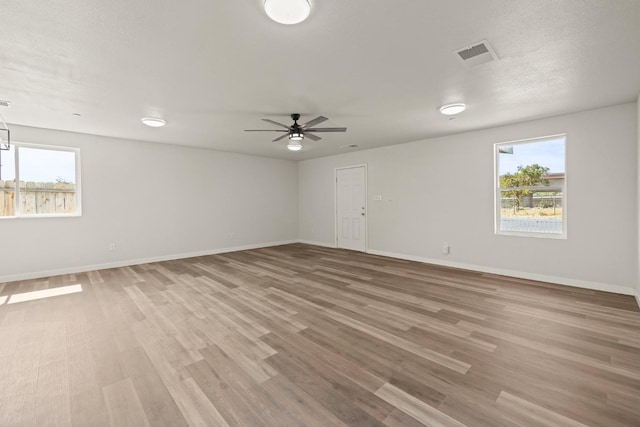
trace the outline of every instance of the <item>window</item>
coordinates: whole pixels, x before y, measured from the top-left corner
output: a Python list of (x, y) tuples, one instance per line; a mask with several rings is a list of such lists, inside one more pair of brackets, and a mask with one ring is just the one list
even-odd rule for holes
[(80, 215), (79, 149), (67, 148), (16, 143), (12, 143), (8, 150), (0, 151), (0, 217), (15, 217)]
[(566, 135), (558, 135), (543, 138), (495, 144), (495, 175), (496, 189), (495, 193), (496, 219), (495, 229), (497, 234), (545, 237), (566, 238), (566, 178), (565, 161)]

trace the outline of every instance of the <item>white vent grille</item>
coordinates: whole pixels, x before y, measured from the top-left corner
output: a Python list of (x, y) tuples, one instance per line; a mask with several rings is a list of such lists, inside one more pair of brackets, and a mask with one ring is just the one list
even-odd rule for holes
[(494, 60), (499, 60), (493, 49), (486, 40), (484, 40), (458, 50), (455, 53), (458, 58), (468, 67), (473, 67), (481, 65)]

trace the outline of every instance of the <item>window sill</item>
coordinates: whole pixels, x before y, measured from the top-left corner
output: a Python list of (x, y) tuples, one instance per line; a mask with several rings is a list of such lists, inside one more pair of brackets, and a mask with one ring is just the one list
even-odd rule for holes
[(566, 232), (562, 233), (538, 233), (526, 232), (504, 231), (496, 231), (495, 234), (499, 236), (508, 236), (525, 237), (536, 238), (551, 239), (555, 239), (566, 240), (567, 236)]
[(34, 214), (30, 215), (10, 216), (6, 216), (0, 217), (0, 221), (7, 219), (32, 219), (55, 218), (75, 218), (83, 216), (81, 213), (74, 213), (72, 214)]

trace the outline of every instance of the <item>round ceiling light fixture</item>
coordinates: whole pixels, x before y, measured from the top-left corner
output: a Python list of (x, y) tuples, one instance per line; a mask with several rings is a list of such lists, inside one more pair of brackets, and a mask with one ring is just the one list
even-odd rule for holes
[(265, 12), (273, 21), (283, 24), (290, 25), (297, 24), (305, 20), (309, 16), (311, 7), (308, 0), (265, 0), (264, 3)]
[(458, 114), (466, 110), (466, 105), (463, 103), (456, 103), (454, 104), (449, 104), (441, 106), (439, 110), (442, 114), (447, 115), (453, 115)]
[(151, 127), (162, 127), (166, 125), (166, 121), (162, 119), (158, 118), (142, 118), (141, 121), (144, 124)]
[(302, 146), (299, 141), (291, 141), (287, 146), (288, 149), (292, 151), (298, 151), (302, 149)]

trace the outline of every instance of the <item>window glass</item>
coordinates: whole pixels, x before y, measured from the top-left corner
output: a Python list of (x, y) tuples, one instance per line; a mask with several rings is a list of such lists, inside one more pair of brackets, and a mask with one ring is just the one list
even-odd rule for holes
[(547, 138), (498, 144), (495, 146), (497, 182), (496, 201), (496, 231), (500, 234), (532, 235), (554, 237), (566, 236), (566, 180), (565, 159), (566, 137), (562, 135)]
[(57, 214), (74, 213), (76, 209), (76, 152), (68, 151), (23, 147), (19, 147), (20, 204), (21, 208), (20, 212), (25, 215), (40, 214)]
[(12, 143), (9, 150), (0, 150), (0, 217), (12, 217), (46, 215), (59, 215), (80, 214), (79, 178), (76, 173), (78, 169), (79, 153), (78, 149), (48, 146), (37, 146), (29, 144)]

